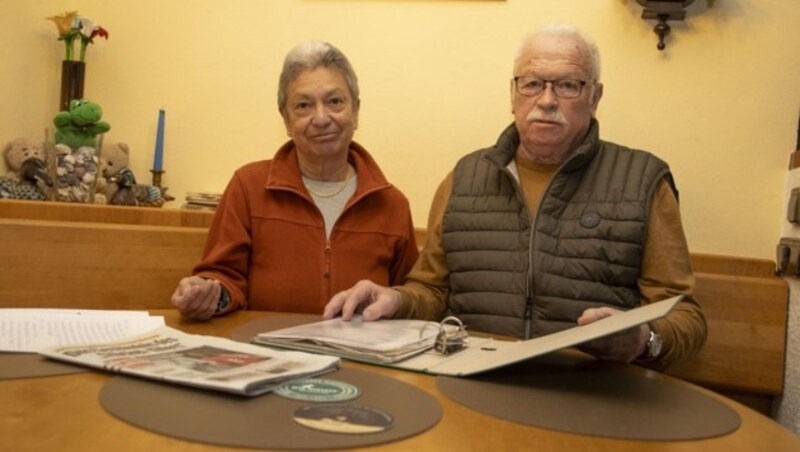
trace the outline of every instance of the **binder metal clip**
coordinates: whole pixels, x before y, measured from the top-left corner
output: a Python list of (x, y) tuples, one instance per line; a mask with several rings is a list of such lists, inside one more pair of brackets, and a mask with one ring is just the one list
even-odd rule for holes
[(439, 332), (436, 337), (434, 345), (434, 350), (442, 354), (447, 355), (461, 350), (465, 345), (468, 334), (462, 322), (456, 317), (452, 316), (448, 316), (439, 323)]

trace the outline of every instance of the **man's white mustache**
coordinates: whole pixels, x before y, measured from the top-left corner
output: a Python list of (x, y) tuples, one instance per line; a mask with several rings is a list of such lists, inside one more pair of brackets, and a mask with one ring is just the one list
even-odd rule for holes
[(527, 122), (540, 121), (544, 121), (557, 123), (562, 125), (566, 123), (566, 119), (559, 111), (553, 112), (532, 111), (527, 115), (526, 120)]

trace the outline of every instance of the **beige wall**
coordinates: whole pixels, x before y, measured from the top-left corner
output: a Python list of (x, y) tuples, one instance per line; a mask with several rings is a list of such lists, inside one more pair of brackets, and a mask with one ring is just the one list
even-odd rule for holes
[(0, 141), (20, 136), (40, 138), (57, 110), (62, 47), (47, 16), (75, 8), (110, 30), (110, 39), (93, 45), (88, 51), (86, 97), (100, 103), (112, 128), (104, 140), (129, 143), (132, 150), (132, 168), (140, 181), (149, 181), (158, 107), (165, 106), (167, 117), (164, 182), (180, 200), (187, 191), (222, 191), (235, 167), (270, 155), (287, 138), (275, 104), (277, 78), (284, 53), (301, 39), (326, 39), (346, 52), (356, 68), (362, 87), (361, 122), (355, 139), (370, 149), (391, 180), (409, 196), (417, 225), (424, 226), (433, 191), (461, 154), (493, 143), (501, 129), (511, 121), (508, 92), (511, 63), (519, 38), (539, 24), (552, 21), (571, 21), (595, 36), (602, 51), (605, 94), (598, 113), (604, 138), (656, 153), (671, 163), (681, 194), (683, 216), (691, 251), (772, 259), (783, 216), (783, 189), (788, 157), (795, 145), (800, 95), (800, 2), (793, 0), (717, 0), (710, 10), (704, 0), (692, 4), (686, 23), (673, 23), (673, 34), (665, 52), (657, 52), (653, 24), (640, 19), (641, 7), (633, 0), (475, 0), (471, 1), (315, 0), (137, 0), (18, 0), (3, 2), (0, 26), (4, 31), (0, 46), (4, 68), (0, 73), (3, 106), (0, 110)]

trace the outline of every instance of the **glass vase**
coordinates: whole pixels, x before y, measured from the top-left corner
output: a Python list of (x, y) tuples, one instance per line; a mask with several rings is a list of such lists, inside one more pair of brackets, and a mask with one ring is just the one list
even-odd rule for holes
[(85, 69), (85, 62), (79, 61), (63, 60), (62, 65), (61, 90), (60, 97), (59, 111), (68, 111), (70, 101), (74, 99), (82, 99), (84, 91)]
[(100, 149), (102, 145), (103, 135), (101, 134), (96, 137), (95, 145), (89, 146), (83, 146), (73, 149), (64, 144), (56, 144), (54, 139), (49, 138), (45, 144), (45, 149), (47, 156), (48, 172), (53, 182), (50, 195), (48, 199), (61, 202), (84, 203), (95, 203), (106, 204), (105, 197), (98, 198), (98, 184), (100, 176)]

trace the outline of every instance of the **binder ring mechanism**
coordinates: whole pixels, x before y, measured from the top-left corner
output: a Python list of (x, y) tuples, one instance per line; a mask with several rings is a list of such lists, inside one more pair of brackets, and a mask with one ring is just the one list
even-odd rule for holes
[(429, 326), (437, 325), (439, 330), (434, 343), (434, 350), (444, 355), (454, 353), (464, 348), (468, 335), (466, 329), (461, 320), (453, 316), (448, 316), (438, 324), (431, 323), (425, 326), (420, 333), (420, 337)]

